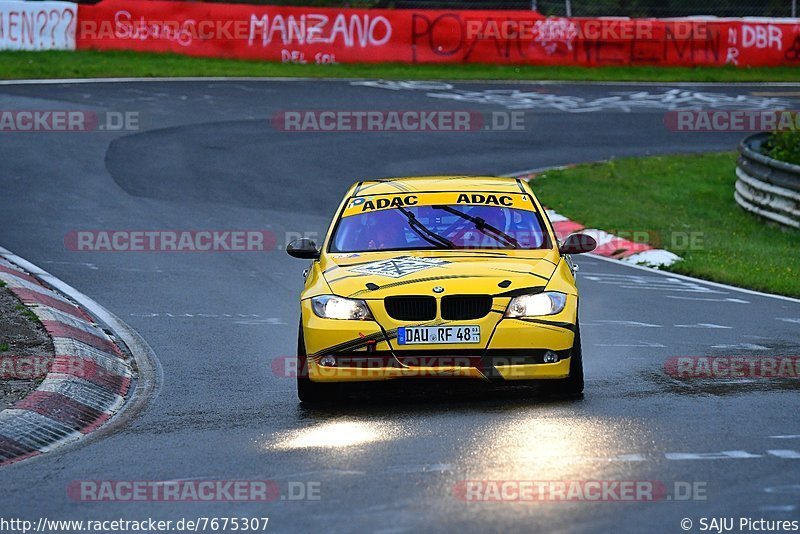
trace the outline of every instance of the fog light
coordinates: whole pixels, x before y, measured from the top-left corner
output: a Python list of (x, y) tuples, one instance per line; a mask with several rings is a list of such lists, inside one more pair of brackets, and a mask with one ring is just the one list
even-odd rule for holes
[(550, 351), (546, 351), (543, 357), (543, 362), (546, 363), (557, 363), (560, 359), (558, 354), (554, 352)]
[(329, 355), (323, 357), (320, 361), (320, 365), (328, 367), (334, 367), (336, 364), (336, 360), (333, 356)]

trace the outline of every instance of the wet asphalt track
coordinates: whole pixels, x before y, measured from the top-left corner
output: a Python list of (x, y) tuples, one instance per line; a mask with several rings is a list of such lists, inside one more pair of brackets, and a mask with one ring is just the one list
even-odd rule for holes
[[(674, 86), (533, 85), (456, 83), (453, 88), (379, 88), (342, 82), (188, 81), (176, 82), (9, 85), (0, 87), (1, 109), (86, 109), (139, 112), (140, 132), (4, 133), (0, 139), (0, 243), (94, 298), (137, 330), (151, 344), (163, 367), (163, 383), (146, 412), (110, 436), (2, 469), (0, 473), (0, 516), (59, 519), (270, 517), (270, 531), (531, 531), (568, 532), (635, 531), (680, 532), (680, 519), (717, 516), (792, 519), (800, 518), (800, 403), (794, 381), (739, 383), (672, 380), (662, 371), (666, 358), (682, 355), (800, 355), (800, 304), (680, 280), (590, 258), (579, 257), (582, 327), (587, 385), (585, 399), (574, 401), (503, 398), (477, 399), (443, 396), (388, 400), (314, 410), (298, 406), (293, 380), (274, 375), (271, 360), (294, 354), (303, 264), (279, 251), (264, 253), (79, 253), (66, 250), (63, 236), (73, 230), (128, 229), (269, 229), (282, 239), (286, 232), (323, 232), (346, 186), (359, 178), (438, 173), (501, 174), (537, 167), (631, 155), (732, 149), (742, 134), (679, 134), (666, 130), (664, 112), (677, 97), (629, 96), (640, 91), (661, 95)], [(525, 131), (454, 133), (281, 133), (265, 120), (277, 112), (295, 109), (438, 109), (498, 111), (521, 105), (528, 106)], [(195, 478), (276, 480), (285, 494), (290, 481), (320, 482), (321, 500), (262, 503), (80, 503), (67, 497), (66, 486), (74, 480), (168, 480)], [(638, 503), (465, 503), (454, 496), (454, 485), (466, 479), (582, 480), (597, 479), (706, 483), (706, 501)], [(789, 105), (798, 106), (797, 87), (718, 86), (681, 89), (744, 97), (741, 107), (775, 106), (752, 93), (787, 93)], [(732, 107), (731, 100), (700, 95), (700, 106)], [(483, 92), (505, 88), (546, 95), (530, 98)], [(626, 91), (623, 99), (596, 101)]]

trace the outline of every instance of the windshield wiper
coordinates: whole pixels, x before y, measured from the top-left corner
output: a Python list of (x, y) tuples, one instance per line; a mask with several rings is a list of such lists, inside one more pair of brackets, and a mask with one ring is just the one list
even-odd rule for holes
[(499, 242), (504, 242), (514, 248), (521, 248), (520, 243), (512, 236), (489, 224), (483, 219), (479, 217), (474, 217), (464, 213), (449, 206), (443, 205), (438, 206), (431, 206), (435, 209), (440, 209), (466, 220), (472, 222), (476, 229), (485, 235), (487, 235)]
[(418, 220), (414, 214), (405, 208), (401, 207), (396, 208), (408, 219), (410, 228), (421, 237), (433, 245), (442, 248), (449, 248), (453, 249), (457, 246), (445, 237), (434, 232), (428, 228)]

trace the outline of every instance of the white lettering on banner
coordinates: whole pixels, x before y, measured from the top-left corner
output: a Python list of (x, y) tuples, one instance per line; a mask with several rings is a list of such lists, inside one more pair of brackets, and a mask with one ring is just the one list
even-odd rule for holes
[(575, 39), (579, 37), (579, 29), (575, 22), (568, 19), (549, 18), (543, 21), (537, 21), (534, 26), (534, 41), (540, 44), (546, 51), (550, 55), (556, 52), (560, 44), (571, 52), (573, 49), (573, 43)]
[(782, 50), (782, 45), (783, 31), (780, 26), (770, 24), (766, 25), (756, 25), (742, 24), (742, 47), (746, 48), (769, 49), (774, 48), (778, 50)]
[(144, 17), (134, 20), (130, 12), (121, 9), (115, 15), (114, 37), (121, 39), (136, 39), (140, 40), (157, 39), (163, 39), (175, 42), (182, 46), (190, 46), (193, 41), (193, 36), (196, 32), (196, 20), (188, 19), (180, 23), (176, 21), (148, 21)]
[(388, 42), (392, 34), (392, 27), (390, 21), (382, 16), (358, 15), (354, 14), (348, 15), (341, 13), (332, 18), (327, 15), (319, 14), (301, 15), (297, 17), (290, 15), (286, 16), (277, 14), (270, 19), (269, 15), (264, 15), (259, 18), (256, 14), (251, 15), (248, 45), (252, 46), (260, 41), (261, 46), (266, 47), (277, 40), (284, 45), (329, 44), (340, 42), (346, 47), (351, 48), (357, 46), (364, 48), (368, 46), (381, 46)]
[(0, 49), (9, 50), (75, 50), (75, 31), (77, 20), (77, 5), (69, 2), (30, 2), (9, 0), (11, 1), (0, 1)]

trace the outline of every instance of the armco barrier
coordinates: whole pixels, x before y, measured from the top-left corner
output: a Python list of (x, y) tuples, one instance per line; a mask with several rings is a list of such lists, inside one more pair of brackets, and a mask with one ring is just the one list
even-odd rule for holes
[(760, 153), (761, 146), (768, 139), (769, 133), (761, 133), (749, 137), (742, 141), (739, 147), (740, 156), (737, 163), (737, 179), (734, 196), (737, 203), (743, 208), (767, 219), (788, 227), (800, 228), (800, 166), (788, 164), (768, 157)]
[(534, 11), (495, 11), (371, 10), (243, 5), (192, 2), (105, 0), (97, 5), (80, 5), (77, 47), (83, 49), (124, 49), (158, 52), (172, 52), (196, 56), (229, 57), (303, 63), (471, 63), (599, 66), (606, 65), (665, 65), (675, 66), (720, 65), (757, 66), (800, 65), (800, 27), (794, 19), (686, 19), (664, 20), (638, 19), (582, 19), (546, 18)]
[(77, 5), (69, 2), (33, 2), (6, 0), (0, 2), (0, 50), (75, 50), (75, 31), (77, 24)]

